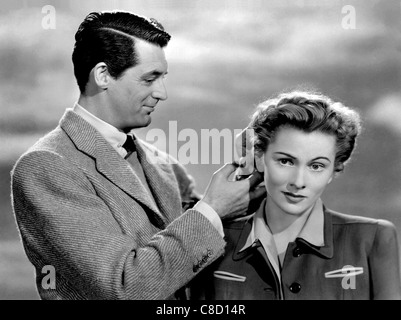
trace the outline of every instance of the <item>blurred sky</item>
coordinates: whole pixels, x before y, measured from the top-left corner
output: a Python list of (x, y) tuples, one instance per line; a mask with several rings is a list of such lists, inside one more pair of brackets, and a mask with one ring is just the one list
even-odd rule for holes
[[(281, 91), (299, 86), (314, 88), (360, 111), (365, 126), (353, 159), (343, 175), (330, 185), (324, 198), (326, 205), (333, 209), (347, 213), (385, 218), (394, 222), (401, 234), (400, 210), (401, 206), (401, 124), (401, 63), (400, 46), (401, 6), (400, 1), (385, 0), (335, 1), (268, 1), (264, 0), (230, 1), (199, 0), (107, 1), (18, 1), (4, 0), (0, 9), (0, 159), (1, 190), (0, 201), (0, 242), (0, 257), (0, 297), (32, 298), (32, 271), (17, 243), (18, 239), (10, 206), (9, 173), (15, 161), (36, 139), (56, 126), (65, 109), (72, 106), (79, 96), (73, 73), (71, 56), (75, 32), (80, 22), (91, 11), (119, 9), (127, 10), (158, 19), (172, 36), (166, 53), (169, 64), (169, 74), (166, 82), (169, 99), (159, 104), (150, 126), (136, 133), (143, 138), (150, 129), (161, 129), (168, 133), (169, 121), (177, 121), (179, 131), (189, 127), (199, 133), (201, 129), (239, 129), (246, 126), (254, 107), (263, 100)], [(223, 159), (219, 165), (188, 165), (189, 172), (196, 178), (199, 191), (203, 192), (211, 174), (223, 164)], [(11, 284), (4, 279), (13, 277), (9, 270), (17, 264), (11, 261), (18, 261), (20, 276), (31, 281), (25, 289), (21, 283)], [(41, 9), (50, 4), (55, 9), (56, 29), (43, 29), (43, 20), (48, 12)], [(345, 29), (349, 14), (349, 4), (356, 11), (355, 28)]]

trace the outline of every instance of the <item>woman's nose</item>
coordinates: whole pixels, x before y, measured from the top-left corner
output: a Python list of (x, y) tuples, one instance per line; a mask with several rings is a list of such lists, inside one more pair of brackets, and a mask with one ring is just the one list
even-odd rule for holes
[(301, 169), (295, 171), (292, 177), (292, 178), (289, 183), (287, 188), (291, 189), (290, 192), (292, 192), (304, 189), (306, 186), (305, 187), (305, 182), (304, 171)]

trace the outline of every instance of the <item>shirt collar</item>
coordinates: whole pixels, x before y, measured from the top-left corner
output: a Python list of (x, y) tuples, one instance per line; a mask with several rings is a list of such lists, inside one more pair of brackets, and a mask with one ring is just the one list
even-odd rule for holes
[(264, 212), (265, 212), (266, 198), (264, 200), (255, 214), (253, 218), (252, 228), (245, 244), (239, 252), (243, 251), (251, 246), (256, 245), (259, 240), (268, 258), (280, 282), (280, 269), (277, 250), (274, 240), (273, 236), (268, 226), (265, 221)]
[(319, 247), (325, 246), (324, 235), (324, 218), (323, 205), (320, 197), (315, 204), (313, 209), (305, 223), (305, 224), (300, 233), (297, 237), (303, 239), (313, 245)]
[[(265, 224), (263, 219), (264, 209), (266, 201), (266, 199), (265, 198), (255, 213), (253, 217), (252, 228), (244, 245), (239, 251), (239, 252), (243, 251), (254, 244), (258, 239), (257, 235), (256, 234), (256, 230), (257, 228), (260, 234), (261, 235), (265, 235), (265, 236), (270, 238), (272, 235), (269, 229), (266, 224)], [(261, 220), (262, 217), (262, 222)]]
[(123, 158), (127, 155), (127, 151), (122, 147), (126, 139), (126, 134), (118, 130), (118, 129), (97, 117), (88, 111), (76, 102), (72, 110), (80, 116), (95, 128), (105, 139)]
[[(300, 238), (306, 241), (315, 246), (324, 246), (324, 220), (323, 205), (321, 199), (318, 199), (313, 208), (300, 232), (296, 238)], [(240, 252), (251, 246), (258, 240), (266, 239), (267, 243), (273, 241), (273, 236), (270, 230), (265, 221), (264, 216), (264, 210), (266, 202), (266, 198), (262, 203), (259, 208), (256, 212), (254, 216), (252, 227), (246, 242), (244, 246), (241, 248)]]

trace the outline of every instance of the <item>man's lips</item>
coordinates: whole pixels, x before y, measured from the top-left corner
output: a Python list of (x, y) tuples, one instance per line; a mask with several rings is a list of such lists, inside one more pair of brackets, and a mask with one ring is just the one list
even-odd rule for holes
[(152, 106), (144, 105), (145, 108), (149, 109), (150, 112), (153, 112), (156, 106)]

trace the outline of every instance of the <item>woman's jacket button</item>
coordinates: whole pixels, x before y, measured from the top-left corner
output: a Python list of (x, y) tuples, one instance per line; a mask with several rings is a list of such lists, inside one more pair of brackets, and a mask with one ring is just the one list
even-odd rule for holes
[(301, 289), (301, 285), (299, 283), (295, 282), (291, 284), (289, 288), (292, 293), (298, 293)]
[(293, 255), (294, 257), (298, 257), (302, 255), (302, 252), (300, 248), (298, 247), (296, 247), (293, 251)]

